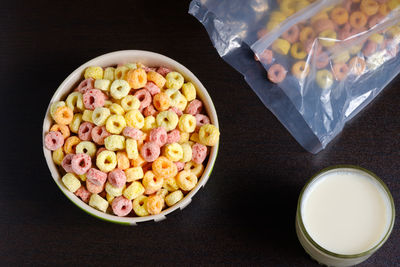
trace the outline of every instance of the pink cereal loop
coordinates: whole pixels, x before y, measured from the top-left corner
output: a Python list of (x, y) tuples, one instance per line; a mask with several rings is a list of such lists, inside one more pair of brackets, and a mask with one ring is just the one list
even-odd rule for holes
[(125, 127), (122, 134), (126, 137), (131, 138), (135, 140), (140, 140), (142, 138), (143, 132), (140, 130), (132, 127), (126, 126), (128, 127)]
[(201, 164), (205, 159), (207, 155), (207, 147), (201, 144), (197, 143), (192, 146), (192, 161), (198, 164)]
[(92, 163), (91, 158), (90, 156), (84, 153), (81, 153), (73, 155), (71, 162), (71, 166), (73, 171), (78, 175), (82, 175), (86, 173), (91, 167)]
[(97, 126), (93, 128), (91, 132), (91, 136), (94, 142), (99, 145), (104, 145), (104, 139), (109, 136), (112, 135), (107, 131), (105, 126)]
[(210, 124), (210, 120), (208, 116), (201, 114), (197, 114), (195, 115), (196, 123), (196, 129), (197, 131), (201, 128), (200, 127), (206, 124)]
[(86, 185), (87, 189), (90, 193), (97, 194), (101, 193), (104, 189), (104, 184), (100, 185), (93, 184), (90, 180), (86, 180)]
[(83, 94), (83, 102), (86, 109), (93, 110), (98, 107), (102, 107), (104, 104), (105, 100), (105, 96), (100, 90), (96, 89), (90, 89)]
[(78, 91), (83, 94), (87, 92), (86, 91), (93, 89), (94, 89), (94, 80), (93, 78), (89, 78), (84, 80), (78, 85), (77, 90)]
[(67, 154), (63, 159), (63, 160), (61, 164), (61, 165), (64, 169), (66, 172), (70, 173), (74, 172), (73, 171), (71, 164), (72, 159), (74, 155), (75, 154)]
[(104, 184), (107, 179), (107, 174), (101, 171), (94, 168), (90, 168), (87, 172), (86, 175), (87, 181), (89, 181), (95, 185), (100, 186)]
[(299, 37), (299, 35), (300, 31), (298, 26), (297, 25), (293, 25), (289, 30), (282, 34), (282, 38), (293, 44), (294, 43), (298, 41)]
[(93, 129), (96, 126), (92, 123), (88, 122), (83, 122), (80, 126), (78, 132), (78, 137), (83, 141), (91, 141), (92, 139), (91, 133)]
[(166, 75), (172, 71), (173, 70), (168, 69), (170, 68), (163, 67), (159, 67), (157, 70), (158, 73), (165, 77)]
[(49, 131), (45, 136), (45, 144), (46, 148), (52, 151), (56, 150), (63, 146), (64, 142), (64, 139), (61, 133), (57, 131)]
[(148, 106), (152, 103), (152, 98), (149, 92), (145, 89), (140, 89), (133, 95), (140, 101), (140, 105), (139, 109), (142, 110)]
[(143, 69), (144, 69), (146, 73), (151, 71), (155, 71), (158, 69), (154, 67), (150, 67), (144, 66)]
[[(145, 142), (140, 149), (140, 153), (143, 159), (147, 162), (152, 162), (156, 160), (159, 157), (160, 153), (160, 147), (154, 142)], [(143, 172), (145, 168), (143, 167)], [(151, 168), (151, 165), (150, 166)]]
[(74, 194), (80, 198), (86, 203), (90, 202), (89, 201), (89, 197), (90, 199), (91, 193), (83, 186), (81, 186)]
[(150, 105), (145, 108), (144, 107), (143, 114), (146, 118), (148, 116), (152, 116), (156, 115), (157, 111), (151, 103)]
[(161, 147), (166, 144), (167, 140), (167, 134), (166, 130), (162, 127), (158, 127), (151, 130), (149, 134), (149, 140), (150, 142), (154, 142), (156, 144), (160, 147)]
[(120, 216), (120, 217), (128, 215), (131, 212), (132, 208), (132, 201), (130, 201), (123, 196), (120, 196), (113, 199), (111, 206), (113, 211), (115, 215)]
[(176, 129), (175, 129), (171, 131), (167, 134), (167, 142), (165, 143), (170, 144), (175, 143), (179, 141), (180, 139), (180, 131)]
[(195, 115), (201, 112), (202, 110), (203, 105), (201, 101), (197, 99), (195, 99), (191, 101), (186, 108), (185, 112), (194, 116)]
[(182, 114), (183, 116), (183, 112), (179, 109), (176, 107), (172, 107), (168, 110), (175, 112), (178, 116), (179, 118)]
[(126, 177), (125, 172), (119, 169), (115, 169), (109, 173), (108, 176), (108, 182), (113, 186), (118, 188), (122, 188), (125, 185), (126, 181)]
[(147, 82), (147, 83), (144, 88), (145, 89), (153, 96), (156, 94), (160, 93), (161, 90), (160, 89), (155, 83), (151, 82)]
[(177, 161), (179, 162), (174, 162), (174, 163), (177, 167), (178, 172), (179, 172), (184, 169), (184, 167), (185, 163), (181, 162)]

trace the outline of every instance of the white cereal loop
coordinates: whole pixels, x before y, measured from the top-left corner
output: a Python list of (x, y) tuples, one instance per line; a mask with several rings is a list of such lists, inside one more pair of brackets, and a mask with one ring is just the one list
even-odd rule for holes
[(111, 85), (110, 89), (110, 93), (113, 98), (117, 99), (121, 99), (129, 94), (130, 90), (130, 87), (127, 81), (123, 80), (115, 80)]

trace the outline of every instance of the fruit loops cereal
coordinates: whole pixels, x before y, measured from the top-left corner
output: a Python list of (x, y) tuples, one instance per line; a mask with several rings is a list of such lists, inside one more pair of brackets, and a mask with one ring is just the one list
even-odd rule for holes
[(134, 63), (104, 68), (97, 66), (88, 67), (84, 72), (83, 78), (74, 90), (62, 101), (51, 103), (50, 111), (53, 122), (44, 139), (45, 147), (53, 153), (52, 158), (62, 174), (62, 181), (67, 189), (89, 205), (101, 211), (119, 216), (145, 216), (159, 214), (162, 210), (174, 205), (195, 187), (204, 169), (211, 146), (215, 146), (218, 142), (220, 133), (207, 116), (201, 100), (197, 99), (195, 86), (184, 78), (180, 73), (165, 67), (147, 67), (138, 63)]

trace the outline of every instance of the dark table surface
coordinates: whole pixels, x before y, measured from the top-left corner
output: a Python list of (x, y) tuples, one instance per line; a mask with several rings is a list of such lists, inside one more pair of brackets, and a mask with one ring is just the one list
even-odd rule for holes
[[(373, 171), (383, 179), (391, 190), (396, 204), (400, 208), (400, 141), (400, 109), (399, 78), (392, 82), (374, 102), (344, 128), (344, 132), (319, 154), (313, 155), (303, 150), (251, 90), (242, 77), (218, 56), (201, 24), (186, 12), (190, 1), (19, 1), (3, 1), (0, 10), (0, 44), (1, 104), (0, 219), (0, 266), (29, 265), (206, 265), (211, 264), (289, 266), (306, 266), (317, 265), (305, 253), (297, 240), (294, 227), (296, 204), (299, 193), (306, 180), (322, 168), (337, 164), (356, 164)], [(136, 227), (129, 227), (103, 222), (81, 211), (62, 194), (52, 179), (43, 157), (41, 135), (42, 120), (51, 96), (61, 82), (77, 67), (92, 58), (105, 53), (125, 49), (139, 49), (153, 51), (169, 56), (188, 67), (202, 82), (209, 91), (218, 112), (222, 134), (219, 155), (213, 172), (205, 188), (198, 193), (187, 208), (173, 214), (162, 222), (142, 224)], [(400, 231), (398, 214), (394, 229), (390, 238), (378, 252), (362, 265), (367, 266), (400, 266)]]

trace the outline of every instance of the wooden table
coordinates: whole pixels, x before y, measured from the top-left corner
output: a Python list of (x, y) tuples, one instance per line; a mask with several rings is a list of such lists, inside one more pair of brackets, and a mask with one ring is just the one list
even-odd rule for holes
[[(0, 11), (0, 48), (2, 104), (1, 122), (0, 201), (0, 266), (28, 265), (69, 266), (86, 265), (218, 265), (317, 266), (305, 253), (297, 240), (294, 225), (297, 197), (306, 180), (322, 168), (337, 164), (356, 164), (373, 171), (383, 179), (391, 190), (396, 204), (400, 208), (400, 141), (400, 95), (396, 89), (400, 84), (400, 78), (393, 81), (371, 105), (346, 127), (342, 134), (323, 151), (316, 155), (304, 151), (250, 89), (241, 76), (218, 56), (201, 24), (187, 13), (189, 1), (59, 1), (9, 1), (2, 3)], [(187, 208), (168, 216), (167, 220), (157, 223), (147, 223), (134, 227), (119, 226), (101, 221), (79, 210), (61, 193), (52, 179), (43, 157), (41, 135), (43, 117), (52, 94), (69, 73), (89, 59), (108, 52), (125, 49), (139, 49), (152, 51), (167, 55), (188, 67), (204, 84), (214, 101), (219, 117), (222, 136), (219, 154), (214, 170), (206, 187), (199, 192)], [(400, 219), (398, 215), (393, 233), (385, 245), (362, 266), (400, 266)]]

